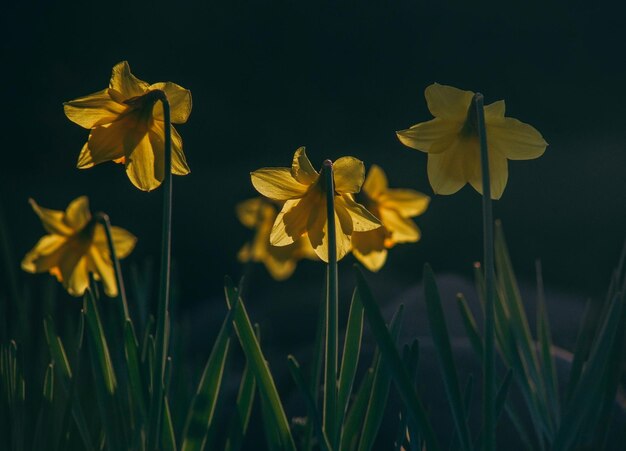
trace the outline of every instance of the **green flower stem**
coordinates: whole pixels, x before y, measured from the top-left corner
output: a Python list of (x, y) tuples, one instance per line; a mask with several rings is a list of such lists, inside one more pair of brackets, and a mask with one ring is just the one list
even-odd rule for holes
[(116, 282), (123, 312), (124, 321), (130, 320), (130, 316), (121, 267), (120, 262), (117, 256), (112, 236), (110, 217), (105, 213), (100, 212), (96, 214), (96, 221), (100, 223), (104, 227), (111, 260), (113, 264), (116, 278)]
[(494, 309), (495, 292), (493, 219), (487, 139), (484, 115), (484, 96), (480, 93), (475, 93), (473, 100), (476, 111), (477, 126), (480, 145), (483, 195), (483, 222), (484, 256), (485, 288), (484, 352), (483, 371), (484, 376), (483, 383), (483, 419), (485, 430), (484, 450), (489, 451), (495, 450), (495, 366)]
[(338, 338), (338, 285), (337, 262), (336, 232), (334, 198), (334, 182), (332, 161), (324, 160), (323, 167), (324, 186), (326, 190), (328, 246), (327, 281), (326, 304), (326, 343), (325, 366), (323, 424), (325, 433), (331, 442), (331, 446), (335, 444), (337, 435), (336, 427), (337, 407), (337, 372)]
[(148, 442), (147, 450), (160, 449), (160, 441), (161, 421), (163, 409), (163, 399), (165, 395), (164, 377), (168, 351), (169, 333), (169, 308), (170, 286), (171, 244), (172, 186), (171, 161), (171, 129), (170, 106), (166, 94), (161, 91), (155, 91), (156, 100), (161, 102), (163, 106), (165, 136), (164, 141), (164, 162), (163, 201), (161, 263), (160, 281), (155, 348), (154, 383), (151, 402)]

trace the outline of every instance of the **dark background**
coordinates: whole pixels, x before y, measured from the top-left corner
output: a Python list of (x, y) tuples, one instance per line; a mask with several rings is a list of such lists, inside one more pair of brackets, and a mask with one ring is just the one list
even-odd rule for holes
[[(255, 195), (248, 172), (266, 166), (289, 166), (295, 148), (304, 145), (315, 166), (324, 159), (350, 155), (385, 168), (392, 186), (413, 188), (433, 196), (426, 177), (426, 155), (400, 145), (393, 131), (430, 119), (422, 91), (434, 81), (484, 93), (488, 103), (505, 98), (508, 115), (534, 125), (551, 145), (539, 160), (510, 162), (510, 178), (502, 199), (495, 204), (495, 215), (503, 220), (515, 266), (522, 278), (534, 278), (534, 258), (542, 258), (546, 284), (567, 291), (596, 296), (603, 292), (626, 235), (626, 99), (625, 36), (622, 13), (599, 2), (502, 2), (477, 6), (430, 1), (362, 2), (213, 2), (107, 2), (68, 3), (62, 2), (12, 2), (4, 6), (1, 18), (3, 130), (0, 194), (17, 262), (44, 232), (26, 200), (31, 196), (45, 207), (62, 209), (78, 195), (89, 195), (93, 211), (107, 211), (114, 222), (139, 236), (138, 246), (128, 261), (141, 262), (159, 255), (161, 192), (145, 193), (133, 188), (120, 165), (105, 163), (88, 170), (75, 169), (77, 156), (89, 132), (70, 122), (63, 114), (62, 102), (106, 88), (113, 65), (127, 59), (135, 76), (148, 82), (173, 81), (191, 90), (194, 104), (189, 122), (178, 127), (192, 174), (174, 179), (173, 254), (183, 304), (219, 298), (224, 274), (238, 277), (242, 272), (235, 255), (250, 234), (234, 217), (234, 204)], [(468, 186), (454, 196), (434, 196), (428, 212), (416, 220), (424, 233), (421, 242), (392, 249), (384, 270), (370, 279), (395, 293), (419, 279), (423, 262), (430, 261), (437, 272), (455, 272), (471, 276), (471, 263), (482, 258), (481, 197)], [(323, 269), (319, 263), (302, 262), (291, 282), (273, 283), (263, 268), (257, 267), (249, 288), (265, 294), (286, 293), (302, 281), (321, 286)]]

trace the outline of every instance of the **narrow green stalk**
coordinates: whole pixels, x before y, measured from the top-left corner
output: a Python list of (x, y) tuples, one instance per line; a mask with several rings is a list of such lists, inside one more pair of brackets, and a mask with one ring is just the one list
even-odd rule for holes
[(483, 368), (483, 419), (485, 430), (484, 450), (493, 451), (495, 447), (495, 339), (494, 324), (495, 326), (494, 312), (495, 286), (494, 261), (494, 243), (493, 220), (487, 139), (484, 115), (484, 96), (480, 93), (475, 93), (473, 100), (476, 113), (478, 135), (480, 144), (483, 197), (483, 224), (485, 287), (484, 355)]
[(166, 94), (161, 91), (154, 91), (157, 101), (161, 101), (163, 107), (165, 136), (164, 141), (164, 162), (163, 201), (161, 263), (159, 297), (157, 315), (157, 322), (155, 350), (154, 383), (151, 402), (149, 431), (148, 438), (148, 450), (155, 450), (160, 448), (160, 441), (161, 421), (163, 409), (163, 399), (165, 394), (164, 377), (168, 347), (170, 280), (171, 252), (172, 179), (171, 170), (171, 130), (170, 107)]
[(130, 320), (128, 305), (120, 262), (117, 256), (112, 235), (110, 217), (105, 213), (100, 212), (96, 214), (96, 220), (104, 227), (111, 260), (113, 264), (116, 278), (116, 282), (123, 312), (124, 320)]
[(337, 407), (337, 377), (338, 333), (338, 286), (337, 263), (336, 232), (334, 198), (334, 182), (332, 161), (326, 159), (323, 164), (323, 170), (324, 184), (326, 192), (328, 244), (327, 285), (326, 300), (326, 342), (323, 421), (324, 431), (329, 439), (333, 448), (338, 435), (336, 429)]

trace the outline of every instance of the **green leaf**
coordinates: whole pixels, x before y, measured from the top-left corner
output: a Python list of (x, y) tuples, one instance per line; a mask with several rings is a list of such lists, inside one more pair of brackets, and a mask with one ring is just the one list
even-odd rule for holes
[(338, 392), (338, 407), (340, 410), (340, 423), (342, 423), (348, 408), (348, 404), (350, 399), (359, 359), (363, 329), (364, 313), (362, 305), (356, 288), (352, 299), (345, 336)]
[(50, 363), (46, 369), (44, 379), (43, 394), (44, 398), (48, 403), (52, 403), (54, 396), (54, 364)]
[(300, 366), (294, 356), (290, 355), (288, 358), (288, 367), (296, 385), (304, 397), (306, 402), (309, 420), (313, 422), (314, 430), (317, 435), (319, 445), (322, 451), (330, 451), (331, 447), (322, 426), (322, 421), (319, 413), (317, 410), (314, 399), (308, 388), (301, 371)]
[(56, 333), (53, 321), (51, 317), (46, 317), (44, 320), (44, 330), (53, 362), (57, 365), (63, 375), (68, 379), (72, 379), (72, 371), (62, 342), (60, 338)]
[[(356, 449), (367, 409), (374, 378), (374, 368), (371, 366), (364, 376), (351, 407), (348, 412), (346, 419), (343, 425), (340, 450), (345, 451), (350, 451)], [(374, 367), (376, 366), (379, 356), (374, 359)]]
[(238, 451), (241, 449), (249, 421), (253, 405), (256, 386), (255, 378), (248, 364), (246, 364), (243, 372), (237, 397), (235, 414), (231, 420), (228, 437), (225, 447), (225, 451)]
[(203, 374), (191, 403), (188, 413), (183, 435), (182, 451), (201, 451), (205, 446), (209, 429), (211, 425), (219, 392), (230, 345), (230, 337), (232, 330), (232, 324), (233, 310), (229, 310), (222, 325), (204, 369)]
[(383, 358), (391, 373), (397, 388), (411, 418), (418, 426), (423, 436), (429, 451), (439, 451), (440, 447), (429, 419), (409, 376), (396, 347), (386, 327), (379, 309), (360, 269), (356, 267), (357, 285), (369, 324), (381, 352)]
[(473, 349), (482, 363), (483, 356), (483, 346), (482, 339), (479, 332), (473, 315), (465, 298), (462, 294), (457, 294), (457, 304), (468, 338)]
[[(383, 419), (387, 403), (391, 382), (391, 375), (383, 360), (379, 359), (375, 367), (372, 388), (362, 429), (358, 450), (361, 451), (368, 451), (372, 449), (381, 424)], [(404, 308), (401, 304), (390, 323), (389, 332), (394, 344), (397, 342), (400, 332)]]
[(90, 332), (93, 346), (104, 382), (107, 390), (111, 395), (115, 393), (117, 384), (116, 378), (107, 342), (95, 301), (93, 293), (87, 289), (85, 296), (84, 310), (85, 310), (88, 328)]
[(142, 422), (146, 420), (146, 410), (143, 384), (141, 376), (138, 352), (138, 345), (136, 341), (133, 325), (131, 320), (126, 320), (124, 326), (124, 347), (127, 371), (128, 371), (130, 393), (132, 397), (136, 415), (140, 418)]
[(430, 266), (427, 263), (424, 267), (424, 283), (425, 295), (432, 338), (436, 348), (448, 401), (449, 401), (455, 426), (460, 440), (461, 449), (468, 451), (472, 448), (471, 439), (467, 418), (462, 396), (456, 367), (449, 338), (449, 334), (447, 325), (434, 275)]
[(243, 300), (239, 298), (238, 294), (231, 279), (226, 277), (225, 286), (226, 299), (229, 309), (233, 311), (233, 319), (234, 327), (247, 360), (255, 376), (260, 395), (266, 405), (266, 411), (269, 415), (268, 421), (276, 432), (279, 439), (279, 443), (270, 443), (271, 448), (277, 447), (284, 450), (295, 450), (295, 445), (284, 410), (268, 365), (263, 355), (244, 305)]
[(163, 400), (163, 418), (161, 422), (161, 426), (162, 430), (161, 437), (163, 449), (165, 451), (176, 451), (176, 442), (174, 430), (170, 408), (169, 404), (169, 400), (166, 395)]

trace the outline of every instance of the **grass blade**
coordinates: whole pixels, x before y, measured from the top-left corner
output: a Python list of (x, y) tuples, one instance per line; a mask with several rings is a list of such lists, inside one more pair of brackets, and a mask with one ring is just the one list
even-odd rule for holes
[(360, 269), (357, 267), (356, 273), (357, 285), (369, 324), (381, 352), (383, 358), (391, 373), (397, 388), (410, 416), (416, 423), (423, 436), (429, 451), (439, 451), (440, 447), (429, 419), (412, 382), (402, 361), (398, 351), (386, 327), (379, 309)]
[(319, 446), (322, 451), (329, 451), (332, 449), (323, 429), (322, 422), (319, 412), (318, 412), (313, 398), (305, 381), (299, 364), (295, 358), (291, 354), (288, 358), (288, 367), (296, 385), (304, 397), (307, 405), (308, 414), (308, 418), (313, 422), (313, 426), (318, 439)]
[(108, 346), (98, 311), (95, 303), (95, 299), (91, 290), (87, 290), (85, 296), (84, 308), (86, 315), (88, 329), (90, 333), (96, 356), (105, 385), (110, 395), (114, 394), (116, 389), (117, 383)]
[(216, 339), (189, 409), (183, 435), (182, 451), (201, 451), (205, 446), (209, 429), (211, 425), (220, 388), (226, 361), (230, 345), (230, 338), (232, 330), (232, 324), (233, 310), (229, 310)]
[(462, 294), (457, 294), (457, 304), (468, 338), (473, 349), (482, 363), (483, 347), (482, 339), (479, 332), (473, 315), (465, 298)]
[(233, 319), (234, 327), (247, 360), (255, 376), (260, 395), (266, 404), (266, 411), (269, 415), (269, 421), (279, 437), (279, 442), (274, 445), (281, 449), (295, 451), (295, 445), (284, 410), (268, 365), (264, 357), (242, 300), (240, 299), (232, 281), (227, 277), (225, 285), (226, 299), (229, 309), (233, 311)]
[(44, 329), (47, 342), (49, 347), (52, 360), (59, 369), (65, 378), (70, 379), (72, 378), (72, 371), (62, 342), (55, 330), (54, 323), (51, 317), (46, 317), (44, 320)]
[(424, 267), (424, 282), (425, 296), (430, 324), (431, 334), (436, 348), (447, 396), (462, 450), (467, 451), (471, 450), (471, 437), (459, 382), (458, 375), (450, 342), (448, 329), (434, 275), (430, 266), (427, 263)]
[(246, 364), (242, 376), (236, 402), (236, 411), (230, 423), (229, 432), (225, 447), (225, 451), (238, 451), (241, 449), (251, 414), (254, 400), (254, 396), (256, 388), (256, 382), (253, 374), (248, 364)]
[(373, 367), (369, 368), (364, 376), (356, 395), (354, 402), (349, 410), (344, 423), (342, 431), (341, 444), (339, 449), (343, 451), (350, 451), (355, 449), (358, 443), (359, 436), (366, 413), (374, 379), (374, 369), (378, 356), (375, 360)]

